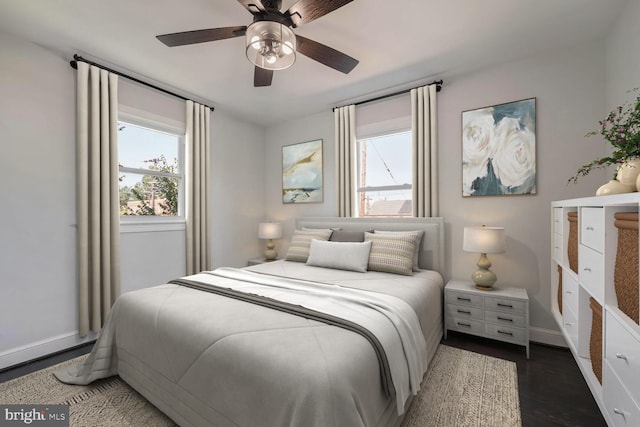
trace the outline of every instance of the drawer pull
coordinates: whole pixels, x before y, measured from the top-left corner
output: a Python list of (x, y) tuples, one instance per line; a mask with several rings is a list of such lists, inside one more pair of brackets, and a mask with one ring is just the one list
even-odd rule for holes
[(471, 299), (469, 298), (457, 297), (457, 300), (461, 301), (470, 302), (471, 302)]
[(565, 291), (565, 293), (571, 295), (573, 292), (569, 290)]
[(456, 322), (458, 326), (469, 327), (470, 329), (471, 325), (469, 324), (460, 322)]
[(460, 313), (468, 315), (471, 315), (471, 312), (469, 311), (457, 309), (457, 312)]
[(621, 359), (627, 361), (628, 361), (627, 357), (623, 354), (619, 353), (616, 353), (616, 358)]
[(586, 267), (582, 270), (589, 272), (593, 271), (590, 269), (592, 268), (587, 267)]
[(588, 226), (587, 225), (586, 230), (590, 231), (594, 231), (594, 228), (590, 226)]
[(511, 332), (498, 330), (497, 332), (500, 334), (511, 336), (513, 336), (513, 333)]
[(565, 326), (570, 327), (574, 324), (573, 323), (567, 322), (565, 322)]
[(503, 321), (513, 322), (513, 319), (501, 317), (499, 316), (497, 316), (497, 319)]
[(513, 305), (509, 304), (499, 303), (497, 303), (497, 306), (502, 307), (509, 308), (513, 308)]
[(615, 414), (621, 415), (624, 419), (625, 417), (625, 413), (621, 409), (615, 408), (613, 410)]

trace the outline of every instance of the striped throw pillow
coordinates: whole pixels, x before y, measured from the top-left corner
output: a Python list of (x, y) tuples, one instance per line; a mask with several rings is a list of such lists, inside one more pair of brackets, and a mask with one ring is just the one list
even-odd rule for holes
[(374, 230), (375, 234), (385, 235), (404, 236), (408, 236), (414, 239), (415, 246), (413, 256), (413, 271), (419, 271), (419, 253), (424, 232), (423, 230), (409, 231), (392, 231), (378, 230)]
[(332, 230), (305, 231), (301, 230), (294, 230), (294, 232), (285, 260), (299, 262), (306, 262), (308, 258), (310, 249), (310, 243), (312, 239), (316, 239), (326, 241), (331, 237)]
[(392, 273), (406, 275), (413, 275), (413, 256), (415, 248), (415, 237), (404, 235), (381, 234), (365, 232), (365, 242), (370, 241), (372, 242), (371, 250), (369, 255), (368, 270)]

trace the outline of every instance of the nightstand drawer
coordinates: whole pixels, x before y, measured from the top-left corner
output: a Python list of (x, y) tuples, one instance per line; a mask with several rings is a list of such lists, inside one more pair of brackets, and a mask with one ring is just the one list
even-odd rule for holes
[(492, 323), (499, 325), (510, 326), (521, 328), (526, 327), (526, 320), (525, 316), (509, 313), (489, 311), (485, 311), (485, 321)]
[(494, 297), (485, 297), (485, 308), (489, 310), (495, 310), (499, 311), (516, 313), (525, 315), (526, 311), (526, 302), (517, 300)]
[(511, 341), (519, 343), (523, 343), (526, 342), (526, 334), (525, 329), (516, 328), (507, 326), (496, 325), (487, 323), (485, 326), (485, 330), (487, 337), (501, 340), (506, 341)]
[(483, 296), (477, 295), (467, 293), (448, 291), (447, 294), (447, 303), (465, 306), (483, 307)]
[(481, 321), (483, 320), (483, 312), (481, 308), (469, 306), (462, 306), (450, 304), (447, 304), (446, 315), (450, 317), (455, 317), (463, 319), (471, 319)]
[(484, 333), (484, 323), (482, 322), (466, 319), (447, 317), (447, 325), (448, 329), (462, 332), (467, 333), (471, 333), (481, 335)]

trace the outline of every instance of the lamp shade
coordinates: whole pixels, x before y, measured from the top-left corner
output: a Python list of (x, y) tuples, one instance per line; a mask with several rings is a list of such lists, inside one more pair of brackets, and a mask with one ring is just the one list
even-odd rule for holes
[(265, 20), (252, 23), (246, 30), (246, 54), (248, 59), (255, 65), (261, 68), (269, 70), (280, 70), (288, 68), (295, 62), (296, 56), (296, 37), (292, 30), (287, 26), (277, 22)]
[(503, 227), (495, 227), (480, 226), (476, 227), (464, 227), (463, 244), (463, 250), (468, 252), (485, 253), (500, 253), (505, 252), (505, 236)]
[(279, 239), (282, 235), (282, 227), (280, 223), (267, 222), (269, 223), (259, 223), (259, 239)]

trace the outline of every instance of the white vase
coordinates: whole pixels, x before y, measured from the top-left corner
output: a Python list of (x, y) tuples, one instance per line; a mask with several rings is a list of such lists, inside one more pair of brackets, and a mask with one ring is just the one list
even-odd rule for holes
[(640, 174), (640, 159), (632, 159), (625, 162), (618, 168), (617, 173), (616, 179), (624, 185), (636, 187), (636, 183), (637, 179)]
[(609, 182), (599, 187), (595, 194), (598, 196), (617, 194), (628, 193), (636, 191), (635, 185), (632, 186), (623, 184), (617, 180), (610, 180)]

